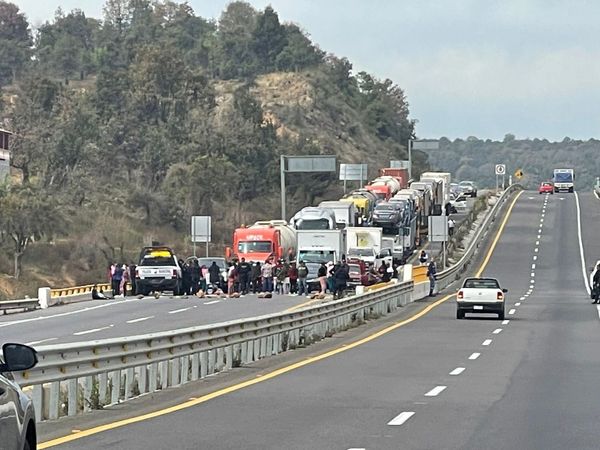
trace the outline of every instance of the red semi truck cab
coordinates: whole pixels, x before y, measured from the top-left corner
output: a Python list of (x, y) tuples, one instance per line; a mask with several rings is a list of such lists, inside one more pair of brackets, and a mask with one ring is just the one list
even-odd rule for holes
[(374, 193), (377, 197), (379, 201), (388, 201), (391, 197), (391, 189), (389, 186), (381, 184), (382, 185), (379, 184), (375, 185), (368, 185), (364, 188)]
[(263, 262), (272, 257), (276, 259), (294, 258), (296, 250), (296, 243), (295, 230), (288, 226), (285, 221), (274, 221), (270, 222), (258, 222), (252, 226), (248, 227), (237, 228), (233, 234), (233, 248), (227, 248), (227, 258), (235, 258), (239, 260), (243, 257), (249, 262)]

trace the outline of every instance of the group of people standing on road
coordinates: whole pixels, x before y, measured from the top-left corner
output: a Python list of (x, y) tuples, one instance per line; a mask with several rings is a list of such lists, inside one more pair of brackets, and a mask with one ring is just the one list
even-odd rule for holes
[(107, 271), (107, 278), (108, 282), (111, 286), (112, 294), (114, 296), (126, 296), (128, 292), (128, 287), (131, 287), (131, 292), (133, 295), (136, 291), (135, 281), (136, 266), (132, 261), (130, 264), (120, 263), (113, 263), (108, 266)]
[(305, 290), (308, 271), (305, 264), (301, 262), (297, 265), (293, 261), (289, 263), (285, 260), (281, 259), (275, 261), (272, 257), (263, 263), (257, 262), (248, 262), (242, 257), (239, 262), (231, 262), (228, 269), (227, 276), (227, 291), (230, 293), (237, 293), (244, 295), (251, 293), (257, 294), (262, 293), (271, 293), (275, 292), (282, 295), (302, 295)]

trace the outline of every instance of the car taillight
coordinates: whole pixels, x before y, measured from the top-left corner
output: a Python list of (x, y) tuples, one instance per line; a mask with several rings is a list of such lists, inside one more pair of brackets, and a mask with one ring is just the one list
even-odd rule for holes
[(138, 278), (139, 278), (139, 271), (136, 267), (135, 272), (135, 277)]
[(503, 300), (504, 298), (504, 296), (502, 292), (497, 292), (497, 300)]
[(463, 299), (464, 297), (464, 295), (462, 291), (459, 291), (457, 295), (458, 300), (459, 299)]
[(178, 270), (174, 269), (172, 271), (172, 277), (176, 278), (177, 276), (177, 271)]

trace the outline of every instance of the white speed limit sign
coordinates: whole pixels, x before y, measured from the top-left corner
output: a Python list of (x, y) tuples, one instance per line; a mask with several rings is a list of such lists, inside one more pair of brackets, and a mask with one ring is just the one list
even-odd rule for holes
[(504, 175), (506, 172), (506, 168), (505, 164), (496, 164), (495, 167), (495, 174), (498, 175)]

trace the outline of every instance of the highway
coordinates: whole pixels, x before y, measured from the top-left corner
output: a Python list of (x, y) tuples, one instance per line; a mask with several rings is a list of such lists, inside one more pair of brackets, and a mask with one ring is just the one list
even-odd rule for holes
[[(49, 442), (41, 448), (77, 449), (81, 448), (266, 449), (433, 449), (533, 449), (598, 448), (598, 418), (600, 414), (600, 392), (595, 388), (600, 368), (599, 314), (586, 293), (582, 269), (575, 194), (543, 195), (526, 191), (520, 196), (488, 262), (484, 261), (483, 274), (496, 277), (509, 290), (506, 321), (479, 316), (456, 321), (454, 301), (446, 297), (430, 300), (411, 310), (414, 320), (401, 320), (379, 333), (379, 337), (365, 339), (276, 373), (260, 372), (264, 380), (219, 391), (173, 412), (164, 410), (136, 423), (120, 422), (101, 428), (89, 428), (80, 439)], [(580, 194), (582, 235), (587, 261), (600, 259), (600, 244), (597, 237), (600, 203), (590, 194)]]
[[(323, 300), (311, 300), (305, 297), (275, 295), (270, 299), (260, 299), (255, 295), (247, 295), (239, 299), (219, 298), (174, 297), (169, 295), (165, 295), (157, 299), (150, 297), (139, 299), (135, 297), (107, 301), (101, 300), (80, 302), (42, 310), (0, 316), (0, 342), (22, 342), (33, 346), (93, 340), (136, 335), (221, 322), (290, 310), (317, 303)], [(452, 216), (459, 225), (465, 219), (473, 204), (473, 199), (468, 199), (466, 210)], [(435, 254), (440, 251), (440, 244), (433, 244), (427, 251)]]

